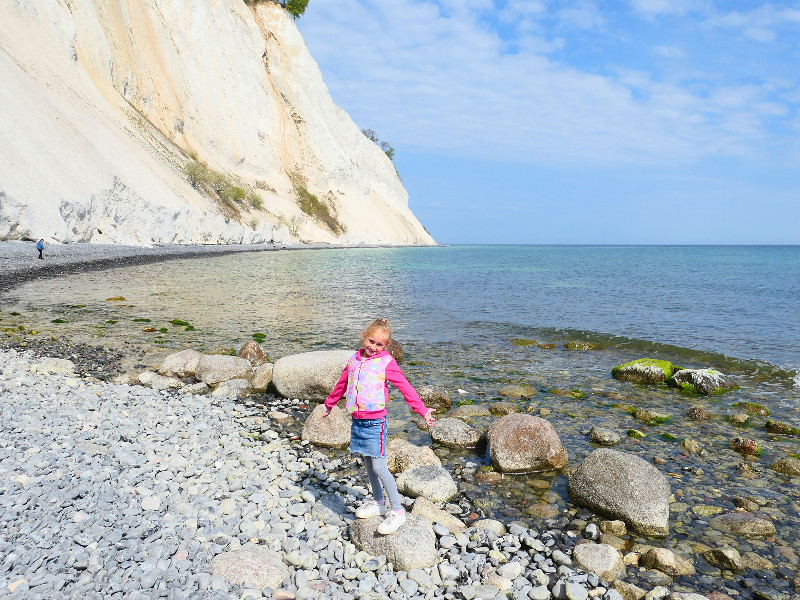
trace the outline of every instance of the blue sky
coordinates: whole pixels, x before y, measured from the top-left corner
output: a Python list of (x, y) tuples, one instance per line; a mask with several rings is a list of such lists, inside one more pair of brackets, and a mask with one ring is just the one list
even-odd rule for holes
[(298, 25), (332, 95), (360, 127), (372, 129), (396, 149), (395, 163), (408, 193), (412, 209), (439, 243), (533, 243), (800, 244), (800, 2), (762, 2), (705, 0), (625, 0), (603, 3), (577, 0), (312, 0)]

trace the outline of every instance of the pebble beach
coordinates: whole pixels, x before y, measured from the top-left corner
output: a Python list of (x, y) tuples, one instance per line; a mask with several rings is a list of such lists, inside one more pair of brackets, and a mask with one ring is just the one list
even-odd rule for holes
[[(0, 595), (25, 598), (402, 598), (584, 600), (591, 597), (690, 600), (737, 598), (794, 598), (791, 572), (783, 573), (779, 585), (711, 571), (682, 576), (626, 563), (627, 573), (613, 583), (577, 566), (574, 549), (613, 531), (616, 525), (578, 507), (531, 527), (529, 522), (502, 523), (487, 518), (463, 493), (441, 507), (444, 512), (471, 525), (463, 530), (415, 517), (420, 500), (402, 498), (420, 537), (432, 529), (435, 566), (398, 568), (418, 552), (413, 535), (392, 557), (360, 551), (353, 539), (354, 509), (368, 494), (362, 465), (354, 458), (320, 450), (301, 440), (299, 427), (309, 414), (307, 400), (266, 394), (243, 400), (192, 393), (191, 385), (175, 390), (112, 382), (102, 363), (113, 360), (101, 351), (62, 352), (58, 343), (26, 350), (4, 349), (0, 358)], [(74, 247), (52, 274), (122, 264), (139, 264), (136, 249)], [(25, 244), (0, 244), (4, 272), (13, 273), (13, 283), (48, 275), (30, 272)], [(187, 255), (172, 247), (152, 250), (149, 261)], [(635, 538), (643, 555), (648, 540)], [(477, 464), (463, 465), (474, 473)]]

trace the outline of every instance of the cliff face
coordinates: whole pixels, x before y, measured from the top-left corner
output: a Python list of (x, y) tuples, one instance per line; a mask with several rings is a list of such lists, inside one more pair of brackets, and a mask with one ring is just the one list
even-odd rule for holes
[[(53, 240), (136, 243), (242, 243), (304, 241), (351, 243), (429, 244), (434, 242), (408, 208), (408, 198), (391, 162), (333, 102), (291, 16), (270, 1), (250, 6), (235, 0), (0, 0), (0, 239), (49, 238)], [(210, 192), (193, 187), (184, 170), (192, 156), (242, 191), (226, 204)], [(264, 205), (240, 197), (257, 193)]]

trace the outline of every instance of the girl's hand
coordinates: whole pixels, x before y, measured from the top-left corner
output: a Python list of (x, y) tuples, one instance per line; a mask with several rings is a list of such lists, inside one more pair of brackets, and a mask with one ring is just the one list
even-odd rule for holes
[(432, 408), (430, 408), (424, 417), (426, 423), (429, 427), (433, 425), (435, 421), (433, 414), (436, 411)]
[(323, 416), (323, 418), (328, 417), (330, 414), (332, 410), (332, 406), (331, 408), (326, 407), (326, 412)]

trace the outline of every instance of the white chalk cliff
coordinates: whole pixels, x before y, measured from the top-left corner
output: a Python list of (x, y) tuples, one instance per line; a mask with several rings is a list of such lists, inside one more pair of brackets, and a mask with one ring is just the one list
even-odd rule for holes
[[(331, 98), (291, 16), (271, 1), (247, 5), (243, 0), (0, 0), (0, 239), (46, 239), (54, 241), (143, 244), (160, 243), (281, 243), (297, 241), (344, 243), (432, 244), (433, 240), (408, 208), (408, 197), (391, 162)], [(192, 157), (232, 179), (238, 187), (258, 193), (264, 204), (241, 202), (226, 212), (218, 199), (193, 187), (184, 170)], [(301, 210), (299, 200), (303, 186), (327, 206), (337, 227)]]

